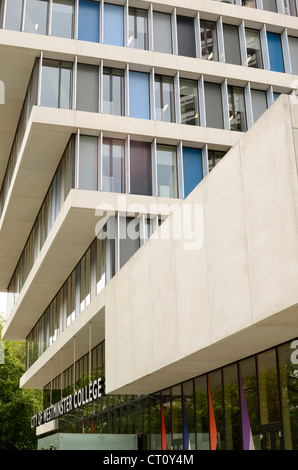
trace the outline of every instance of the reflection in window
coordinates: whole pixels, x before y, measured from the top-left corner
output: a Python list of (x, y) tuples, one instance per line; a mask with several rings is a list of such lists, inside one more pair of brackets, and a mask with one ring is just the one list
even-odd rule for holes
[(261, 51), (260, 38), (259, 31), (250, 29), (246, 29), (245, 31), (246, 39), (247, 61), (247, 63), (248, 67), (261, 68), (262, 68), (262, 58)]
[(52, 18), (51, 35), (53, 36), (67, 38), (73, 38), (74, 9), (74, 0), (53, 0), (52, 9)]
[(237, 131), (246, 131), (246, 118), (244, 96), (244, 91), (241, 87), (228, 86), (228, 90), (230, 125), (230, 130)]
[(207, 60), (211, 60), (218, 61), (218, 53), (217, 38), (216, 23), (200, 19), (201, 45), (201, 50), (202, 58)]
[(198, 82), (194, 81), (182, 79), (180, 81), (180, 95), (181, 117), (181, 123), (184, 124), (195, 125), (199, 125), (199, 114), (198, 91)]
[(174, 198), (178, 198), (177, 171), (177, 166), (176, 147), (165, 146), (163, 145), (157, 145), (157, 174), (158, 196), (163, 197)]
[(103, 73), (103, 112), (107, 114), (119, 115), (123, 115), (124, 107), (124, 97), (123, 82), (124, 80), (123, 75), (124, 75), (122, 70), (116, 69), (104, 68)]
[(223, 158), (226, 153), (225, 152), (208, 149), (208, 164), (209, 172), (214, 168), (219, 161)]
[(157, 120), (169, 122), (174, 122), (174, 81), (172, 77), (168, 77), (157, 75), (155, 77), (155, 96), (156, 118)]
[(121, 193), (125, 191), (124, 156), (124, 141), (113, 139), (103, 138), (102, 163), (102, 190), (108, 192), (112, 192)]
[(71, 108), (71, 92), (72, 70), (72, 64), (67, 62), (63, 62), (51, 60), (44, 60), (42, 70), (41, 97), (41, 106), (69, 109)]
[(120, 217), (119, 238), (120, 236), (120, 268), (127, 262), (140, 247), (140, 232), (139, 221), (137, 218), (133, 219), (126, 217)]
[(129, 112), (131, 117), (146, 119), (150, 119), (150, 107), (149, 84), (149, 74), (141, 72), (130, 71), (129, 76), (129, 96), (130, 108)]
[(149, 49), (148, 48), (148, 25), (147, 12), (148, 11), (129, 7), (129, 30), (128, 43), (128, 47), (145, 50)]
[(47, 24), (48, 4), (48, 0), (26, 0), (25, 23), (24, 31), (37, 34), (47, 34)]
[(202, 165), (201, 150), (192, 148), (183, 147), (183, 167), (184, 193), (184, 197), (187, 197), (194, 188), (199, 184), (203, 177), (202, 169)]

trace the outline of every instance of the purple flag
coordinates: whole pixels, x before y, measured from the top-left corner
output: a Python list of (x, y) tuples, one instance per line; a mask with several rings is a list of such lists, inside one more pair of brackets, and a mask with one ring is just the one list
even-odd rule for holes
[(250, 423), (247, 407), (244, 391), (243, 386), (241, 375), (239, 369), (239, 375), (240, 397), (241, 416), (242, 424), (243, 446), (243, 450), (255, 450)]

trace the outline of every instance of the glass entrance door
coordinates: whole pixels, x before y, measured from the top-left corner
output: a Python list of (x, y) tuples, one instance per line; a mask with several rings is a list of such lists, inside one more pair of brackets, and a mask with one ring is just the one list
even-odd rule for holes
[(279, 422), (277, 423), (273, 423), (262, 426), (261, 442), (262, 450), (283, 450), (283, 443), (281, 427), (281, 423)]

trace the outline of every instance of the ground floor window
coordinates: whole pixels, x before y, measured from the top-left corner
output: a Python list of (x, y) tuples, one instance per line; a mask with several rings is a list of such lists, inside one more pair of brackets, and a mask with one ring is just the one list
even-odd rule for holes
[[(296, 339), (242, 360), (146, 396), (118, 395), (108, 395), (88, 405), (74, 413), (66, 415), (59, 419), (59, 432), (126, 434), (137, 434), (139, 449), (152, 450), (250, 450), (298, 450), (298, 340)], [(45, 407), (91, 380), (104, 375), (104, 341), (76, 363), (74, 371), (72, 366), (48, 385), (44, 391)]]

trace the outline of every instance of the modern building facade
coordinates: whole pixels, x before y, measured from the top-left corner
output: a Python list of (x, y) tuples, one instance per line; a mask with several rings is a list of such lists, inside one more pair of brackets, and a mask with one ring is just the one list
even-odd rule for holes
[(44, 390), (44, 410), (37, 410), (31, 422), (40, 438), (57, 433), (118, 435), (120, 444), (123, 435), (135, 435), (138, 449), (246, 450), (251, 449), (298, 449), (298, 352), (298, 231), (298, 102), (295, 91), (298, 87), (298, 4), (296, 0), (236, 0), (232, 1), (196, 0), (0, 0), (0, 78), (5, 99), (0, 108), (0, 179), (0, 290), (8, 293), (8, 311), (3, 340), (27, 340), (26, 371), (19, 386)]

